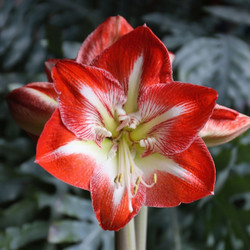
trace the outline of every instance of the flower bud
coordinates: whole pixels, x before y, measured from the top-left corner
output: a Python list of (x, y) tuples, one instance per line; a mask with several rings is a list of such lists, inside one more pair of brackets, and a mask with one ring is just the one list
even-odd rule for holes
[(9, 93), (6, 97), (9, 109), (14, 119), (18, 125), (30, 134), (34, 138), (40, 135), (46, 122), (48, 121), (57, 106), (57, 94), (54, 88), (54, 84), (46, 82), (35, 82), (26, 85), (20, 88), (16, 89)]
[(199, 134), (205, 142), (207, 146), (216, 146), (228, 142), (232, 140), (247, 130), (250, 126), (250, 117), (242, 114), (234, 110), (217, 104), (212, 115)]

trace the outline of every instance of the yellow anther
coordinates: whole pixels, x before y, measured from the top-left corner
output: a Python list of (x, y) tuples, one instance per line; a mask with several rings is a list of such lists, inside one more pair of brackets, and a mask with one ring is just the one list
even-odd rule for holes
[(121, 183), (123, 178), (123, 174), (122, 172), (119, 176), (119, 180), (117, 180)]
[(139, 184), (141, 180), (141, 176), (137, 177), (136, 181), (136, 185), (138, 185)]
[(134, 171), (134, 168), (131, 164), (130, 169), (130, 170), (131, 175)]
[(158, 174), (154, 173), (153, 178), (153, 182), (156, 183), (157, 181), (157, 175)]
[(119, 175), (117, 175), (114, 180), (115, 183), (118, 183)]
[(133, 192), (135, 196), (138, 190), (138, 185), (135, 185), (133, 191)]

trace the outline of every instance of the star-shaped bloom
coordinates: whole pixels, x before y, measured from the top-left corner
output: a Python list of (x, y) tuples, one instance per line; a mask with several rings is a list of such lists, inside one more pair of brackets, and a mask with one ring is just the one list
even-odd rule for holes
[[(37, 140), (42, 131), (45, 124), (49, 119), (57, 106), (57, 98), (58, 96), (54, 88), (53, 80), (51, 74), (51, 70), (60, 59), (50, 59), (45, 62), (45, 71), (47, 76), (48, 82), (33, 82), (14, 90), (8, 94), (6, 98), (8, 103), (9, 109), (13, 117), (20, 127), (27, 131), (32, 136), (34, 140)], [(129, 23), (122, 17), (118, 15), (118, 16), (109, 17), (90, 34), (83, 43), (79, 51), (75, 60), (76, 61), (83, 64), (90, 64), (91, 61), (105, 49), (111, 45), (124, 35), (133, 30)]]
[[(14, 90), (7, 95), (7, 100), (10, 111), (13, 117), (20, 127), (27, 131), (36, 142), (45, 125), (57, 107), (57, 99), (58, 95), (55, 90), (53, 80), (51, 74), (51, 70), (60, 59), (50, 59), (45, 62), (45, 70), (48, 78), (48, 82), (35, 82), (28, 84), (23, 87)], [(124, 35), (132, 31), (133, 29), (124, 18), (118, 15), (116, 16), (110, 17), (97, 27), (87, 38), (83, 43), (79, 51), (75, 60), (76, 62), (84, 64), (89, 64), (101, 53)], [(229, 111), (235, 114), (228, 120), (228, 109), (220, 105), (217, 105), (214, 112), (218, 113), (218, 106), (221, 111), (219, 116), (212, 116), (206, 125), (199, 134), (208, 146), (214, 146), (225, 143), (233, 139), (242, 133), (250, 127), (250, 118), (233, 110)], [(174, 54), (170, 52), (169, 53), (171, 64), (174, 59)]]
[(215, 170), (213, 161), (203, 141), (198, 134), (207, 122), (212, 114), (216, 103), (217, 93), (212, 89), (205, 87), (173, 81), (170, 57), (165, 45), (145, 26), (141, 26), (123, 36), (100, 54), (92, 61), (90, 66), (67, 60), (58, 61), (52, 71), (52, 76), (58, 95), (58, 107), (46, 125), (38, 141), (37, 148), (36, 162), (53, 175), (67, 183), (90, 191), (94, 210), (102, 229), (118, 230), (126, 225), (138, 212), (142, 205), (157, 207), (170, 207), (191, 202), (213, 193), (215, 178)]

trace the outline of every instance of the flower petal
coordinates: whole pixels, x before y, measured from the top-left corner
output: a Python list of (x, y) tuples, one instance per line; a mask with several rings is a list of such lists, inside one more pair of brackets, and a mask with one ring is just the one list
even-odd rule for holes
[(144, 173), (145, 181), (149, 183), (152, 182), (152, 176), (155, 172), (157, 175), (157, 182), (150, 188), (146, 189), (146, 201), (144, 205), (156, 207), (170, 207), (179, 205), (181, 202), (188, 203), (209, 195), (213, 194), (215, 179), (215, 167), (212, 158), (203, 141), (198, 137), (189, 148), (181, 153), (169, 157), (165, 157), (159, 154), (152, 154), (149, 156), (142, 158), (138, 154), (135, 160), (136, 164)]
[(52, 69), (55, 65), (60, 59), (50, 59), (46, 61), (45, 64), (45, 70), (47, 77), (47, 78), (49, 82), (53, 82), (52, 75), (51, 77)]
[[(105, 230), (113, 230), (117, 231), (123, 227), (139, 212), (140, 208), (144, 203), (145, 197), (145, 187), (140, 188), (137, 193), (136, 196), (131, 198), (132, 212), (129, 209), (129, 201), (128, 192), (125, 186), (120, 186), (114, 182), (115, 176), (116, 175), (114, 171), (117, 167), (117, 159), (113, 159), (113, 165), (108, 162), (101, 168), (95, 170), (93, 176), (91, 180), (90, 188), (93, 206), (95, 213), (101, 227)], [(133, 188), (131, 185), (131, 193), (133, 192)]]
[(102, 145), (102, 149), (96, 145), (93, 141), (84, 141), (76, 138), (76, 136), (65, 127), (62, 122), (60, 116), (58, 108), (46, 125), (38, 141), (36, 157), (36, 162), (44, 168), (44, 169), (57, 178), (67, 183), (77, 187), (89, 190), (90, 178), (95, 168), (99, 167), (101, 162), (106, 160), (109, 151), (113, 144), (108, 140), (103, 141)]
[(228, 108), (217, 104), (215, 107), (213, 114), (199, 134), (205, 142), (207, 146), (214, 146), (222, 144), (228, 142), (232, 140), (250, 128), (250, 117), (237, 112), (237, 111)]
[(9, 93), (6, 97), (9, 109), (14, 119), (19, 126), (31, 134), (37, 136), (41, 133), (45, 123), (47, 122), (57, 106), (56, 97), (57, 99), (57, 94), (52, 83), (42, 82), (35, 82), (26, 85), (20, 88), (16, 89)]
[(79, 51), (77, 56), (76, 61), (83, 64), (90, 64), (92, 60), (104, 50), (115, 42), (122, 36), (133, 30), (133, 29), (127, 22), (124, 18), (118, 15), (118, 16), (109, 17), (106, 21), (99, 25), (87, 38), (83, 43)]
[(207, 121), (212, 113), (217, 100), (217, 92), (209, 88), (185, 83), (175, 82), (168, 84), (159, 84), (146, 88), (139, 100), (139, 110), (138, 115), (141, 119), (141, 123), (130, 135), (134, 141), (140, 141), (141, 146), (145, 146), (146, 150), (144, 156), (153, 152), (160, 152), (165, 155), (169, 155), (181, 152), (187, 148), (194, 140), (201, 129)]
[(120, 82), (123, 87), (128, 100), (124, 108), (127, 113), (131, 113), (137, 111), (137, 100), (139, 93), (143, 86), (147, 86), (161, 82), (163, 83), (172, 81), (172, 70), (169, 53), (164, 45), (153, 33), (150, 29), (145, 26), (142, 26), (137, 28), (121, 38), (97, 57), (93, 62), (94, 66), (102, 68), (108, 71)]
[(53, 70), (53, 77), (57, 91), (59, 92), (59, 108), (62, 120), (66, 127), (78, 137), (83, 139), (90, 140), (92, 139), (98, 143), (99, 143), (106, 137), (110, 137), (113, 133), (117, 133), (116, 130), (117, 125), (114, 119), (115, 111), (116, 106), (124, 104), (125, 97), (122, 89), (118, 82), (107, 72), (101, 69), (82, 65), (72, 61), (63, 60), (57, 63)]

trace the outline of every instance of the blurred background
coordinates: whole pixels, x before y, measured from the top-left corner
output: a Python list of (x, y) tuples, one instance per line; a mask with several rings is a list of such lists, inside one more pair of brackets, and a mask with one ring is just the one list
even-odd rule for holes
[[(4, 97), (8, 92), (29, 82), (46, 81), (44, 69), (44, 61), (50, 58), (75, 58), (82, 42), (90, 32), (109, 16), (120, 14), (134, 27), (146, 23), (176, 56), (174, 64), (174, 78), (179, 81), (196, 83), (215, 88), (219, 94), (219, 103), (235, 109), (250, 116), (250, 0), (188, 0), (184, 1), (168, 0), (50, 0), (0, 0), (0, 213), (0, 249), (47, 250), (93, 250), (98, 249), (113, 250), (113, 233), (101, 230), (93, 213), (88, 192), (74, 188), (55, 179), (34, 163), (35, 144), (13, 121), (8, 111)], [(250, 131), (230, 143), (210, 149), (216, 163), (217, 175), (215, 195), (190, 204), (183, 204), (175, 208), (149, 209), (148, 241), (148, 250), (161, 250), (172, 249), (176, 250), (207, 249), (219, 250), (242, 249), (250, 250)]]

